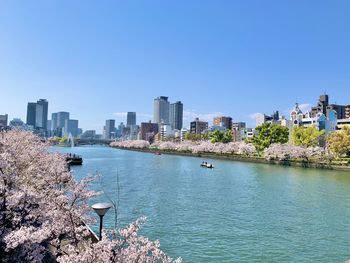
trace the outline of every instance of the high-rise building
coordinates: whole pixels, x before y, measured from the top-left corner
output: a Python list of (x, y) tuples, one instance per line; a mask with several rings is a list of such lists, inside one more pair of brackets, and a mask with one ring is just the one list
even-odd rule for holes
[(159, 126), (162, 123), (169, 124), (169, 104), (168, 97), (162, 96), (161, 96), (154, 99), (154, 123), (158, 123)]
[(41, 99), (37, 101), (36, 106), (36, 115), (35, 124), (35, 128), (40, 129), (42, 129), (44, 132), (47, 131), (48, 110), (48, 101), (44, 99)]
[(106, 120), (105, 131), (105, 139), (114, 139), (115, 137), (116, 130), (115, 127), (115, 120), (109, 119), (111, 120)]
[(51, 128), (52, 124), (52, 120), (47, 120), (47, 136), (50, 137), (52, 136), (52, 132)]
[(67, 121), (70, 117), (70, 113), (68, 112), (58, 112), (57, 115), (57, 127), (59, 128), (63, 128), (65, 125), (66, 119)]
[(0, 128), (6, 127), (8, 124), (8, 115), (6, 114), (4, 115), (0, 115)]
[(195, 119), (195, 120), (190, 123), (190, 132), (196, 134), (200, 134), (208, 130), (208, 122), (198, 120), (200, 119), (198, 118)]
[(213, 121), (213, 125), (216, 126), (224, 127), (226, 129), (230, 129), (231, 131), (232, 125), (232, 118), (228, 116), (218, 116), (220, 117), (215, 117)]
[(78, 135), (78, 120), (74, 120), (68, 119), (69, 120), (65, 120), (64, 131), (64, 136), (69, 136), (70, 134), (74, 137), (77, 137)]
[(52, 113), (51, 118), (51, 131), (55, 131), (57, 129), (58, 125), (58, 113)]
[(127, 112), (127, 127), (129, 127), (133, 125), (136, 125), (136, 112)]
[(124, 134), (123, 133), (125, 126), (123, 122), (122, 122), (118, 125), (118, 129), (116, 131), (116, 137), (122, 137)]
[(183, 126), (183, 103), (182, 105), (181, 101), (177, 101), (177, 102), (170, 104), (169, 117), (169, 121), (172, 128), (172, 129), (181, 130)]
[(39, 131), (41, 134), (45, 134), (47, 130), (48, 110), (48, 101), (44, 99), (39, 99), (36, 103), (30, 102), (28, 103), (27, 108), (27, 125), (34, 129)]
[(67, 119), (68, 121), (70, 117), (70, 113), (68, 112), (58, 112), (56, 113), (52, 113), (51, 118), (51, 136), (56, 136), (60, 137), (64, 135), (62, 134), (65, 134), (65, 126)]
[(26, 124), (31, 127), (34, 128), (35, 128), (36, 120), (36, 105), (38, 104), (31, 102), (29, 102), (27, 106), (27, 115)]

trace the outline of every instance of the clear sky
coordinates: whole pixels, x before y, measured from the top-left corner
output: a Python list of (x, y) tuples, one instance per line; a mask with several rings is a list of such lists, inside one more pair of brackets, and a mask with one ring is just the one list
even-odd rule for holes
[(246, 0), (208, 1), (204, 0), (150, 1), (30, 1), (0, 0), (0, 114), (9, 113), (9, 118), (18, 117), (25, 121), (27, 102), (45, 98), (49, 100), (49, 113), (60, 111), (71, 111), (71, 118), (79, 119), (82, 129), (97, 129), (100, 133), (106, 119), (114, 118), (118, 121), (126, 121), (123, 112), (137, 111), (137, 121), (152, 119), (153, 99), (159, 95), (169, 96), (170, 101), (181, 100), (184, 104), (186, 124), (197, 115), (203, 118), (211, 118), (216, 114), (228, 114), (236, 121), (246, 121), (253, 124), (251, 115), (258, 112), (269, 113), (277, 109), (285, 115), (296, 101), (303, 104), (315, 104), (319, 95), (326, 91), (330, 96), (330, 101), (350, 105), (350, 0), (325, 0), (274, 0)]

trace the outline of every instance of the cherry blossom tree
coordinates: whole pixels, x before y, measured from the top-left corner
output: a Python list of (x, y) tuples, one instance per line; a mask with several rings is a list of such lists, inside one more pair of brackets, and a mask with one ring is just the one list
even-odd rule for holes
[(148, 148), (150, 147), (150, 143), (148, 141), (142, 140), (128, 140), (126, 141), (119, 141), (113, 142), (109, 145), (112, 147), (125, 148), (130, 148), (141, 149)]
[[(151, 241), (137, 234), (140, 227), (144, 221), (143, 217), (122, 230), (115, 230), (111, 233), (104, 233), (103, 240), (98, 242), (91, 238), (91, 232), (85, 224), (89, 224), (94, 221), (89, 215), (90, 209), (88, 201), (99, 193), (88, 190), (89, 185), (94, 178), (88, 177), (79, 182), (75, 181), (68, 169), (64, 155), (48, 152), (49, 145), (41, 142), (39, 138), (28, 132), (14, 130), (0, 133), (0, 262), (41, 262), (46, 259), (56, 260), (60, 262), (171, 262), (171, 260), (164, 252), (160, 250), (158, 241)], [(145, 145), (136, 143), (133, 147)], [(181, 262), (180, 258), (174, 262)]]
[(226, 143), (218, 142), (212, 143), (209, 141), (194, 141), (186, 140), (179, 143), (167, 141), (168, 142), (161, 142), (155, 143), (151, 145), (146, 141), (125, 141), (115, 142), (111, 143), (111, 147), (137, 149), (147, 148), (155, 150), (163, 150), (185, 152), (189, 152), (194, 154), (203, 153), (229, 154), (236, 154), (241, 155), (252, 156), (256, 154), (256, 150), (254, 145), (250, 143), (240, 142), (232, 142)]
[(288, 144), (281, 144), (277, 143), (269, 146), (264, 152), (264, 157), (268, 160), (279, 160), (283, 161), (288, 160), (302, 160), (306, 161), (315, 160), (325, 160), (326, 157), (328, 157), (325, 150), (320, 147), (306, 147), (296, 146)]

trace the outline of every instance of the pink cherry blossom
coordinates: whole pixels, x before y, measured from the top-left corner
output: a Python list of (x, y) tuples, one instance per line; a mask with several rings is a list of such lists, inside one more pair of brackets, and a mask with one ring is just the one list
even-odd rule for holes
[[(29, 132), (14, 130), (6, 132), (0, 132), (0, 257), (2, 262), (40, 262), (51, 257), (60, 262), (171, 262), (173, 261), (159, 248), (159, 241), (151, 241), (137, 233), (145, 219), (141, 218), (124, 229), (105, 234), (102, 241), (91, 240), (91, 233), (85, 224), (93, 222), (89, 200), (100, 193), (89, 190), (89, 185), (95, 179), (88, 176), (79, 182), (75, 181), (67, 166), (64, 155), (49, 152), (49, 145), (41, 142), (40, 138)], [(149, 147), (149, 143), (136, 141), (129, 146), (140, 148)], [(182, 262), (180, 258), (173, 262)]]

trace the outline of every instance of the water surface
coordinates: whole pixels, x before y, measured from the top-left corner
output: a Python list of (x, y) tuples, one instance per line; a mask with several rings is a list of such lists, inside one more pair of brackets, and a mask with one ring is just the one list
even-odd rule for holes
[[(102, 177), (102, 185), (96, 182), (93, 186), (96, 190), (103, 188), (111, 198), (117, 199), (117, 174), (120, 184), (119, 218), (121, 227), (143, 215), (147, 216), (147, 222), (141, 232), (153, 239), (159, 239), (164, 250), (173, 257), (183, 256), (185, 262), (342, 262), (350, 257), (350, 173), (302, 168), (297, 168), (219, 160), (205, 160), (212, 162), (216, 168), (212, 169), (200, 168), (201, 158), (154, 154), (120, 150), (104, 147), (78, 147), (74, 148), (54, 148), (64, 152), (70, 152), (82, 155), (84, 159), (84, 165), (72, 167), (77, 180), (89, 173), (100, 173)], [(113, 226), (113, 214), (111, 210), (106, 216), (105, 225)], [(97, 201), (106, 201), (106, 196), (100, 196)]]

